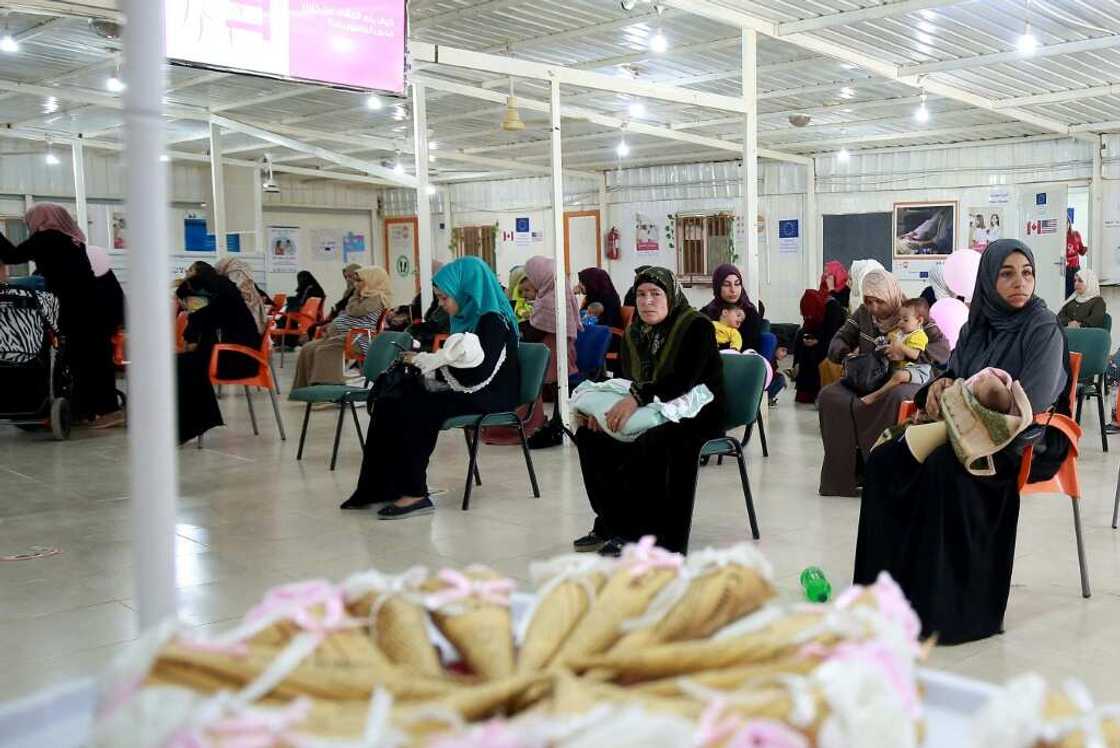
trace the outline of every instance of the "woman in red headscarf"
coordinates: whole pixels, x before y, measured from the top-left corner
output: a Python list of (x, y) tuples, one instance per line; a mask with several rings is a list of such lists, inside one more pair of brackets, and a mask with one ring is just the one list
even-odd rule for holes
[(35, 263), (36, 273), (45, 279), (48, 291), (58, 297), (60, 306), (59, 326), (65, 339), (67, 356), (74, 382), (72, 409), (76, 422), (99, 419), (99, 425), (113, 425), (120, 422), (112, 354), (111, 331), (105, 321), (102, 306), (98, 302), (97, 284), (86, 250), (86, 237), (65, 208), (56, 204), (40, 203), (28, 210), (24, 220), (31, 235), (17, 247), (0, 234), (0, 262), (7, 264)]
[(826, 354), (831, 339), (846, 320), (850, 290), (848, 286), (848, 272), (841, 262), (833, 260), (826, 263), (818, 290), (807, 290), (800, 301), (803, 324), (794, 347), (794, 371), (791, 377), (795, 379), (796, 403), (814, 403), (821, 388), (819, 367)]

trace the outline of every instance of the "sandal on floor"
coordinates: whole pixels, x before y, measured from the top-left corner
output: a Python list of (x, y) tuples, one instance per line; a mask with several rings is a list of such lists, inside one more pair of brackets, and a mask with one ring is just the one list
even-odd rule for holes
[(597, 551), (607, 543), (607, 539), (600, 537), (593, 531), (577, 539), (573, 543), (575, 552), (592, 552)]
[(429, 497), (425, 498), (413, 504), (406, 506), (401, 506), (391, 503), (387, 505), (378, 511), (378, 518), (384, 520), (390, 520), (401, 519), (412, 516), (416, 516), (430, 514), (434, 512), (434, 505)]
[(622, 554), (623, 546), (625, 545), (625, 541), (619, 538), (612, 538), (603, 545), (598, 551), (598, 555), (606, 557), (619, 558)]

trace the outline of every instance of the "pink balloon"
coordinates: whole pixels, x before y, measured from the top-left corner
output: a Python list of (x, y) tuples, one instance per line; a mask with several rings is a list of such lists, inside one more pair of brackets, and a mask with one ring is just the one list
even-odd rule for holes
[(94, 245), (86, 244), (86, 250), (87, 256), (91, 265), (95, 277), (99, 277), (106, 274), (111, 268), (110, 257), (107, 251), (103, 248)]
[(951, 348), (955, 348), (961, 329), (967, 320), (969, 312), (969, 306), (957, 299), (948, 298), (937, 301), (930, 309), (930, 317), (938, 326), (949, 342)]
[(944, 278), (949, 288), (957, 295), (963, 297), (967, 300), (971, 300), (975, 285), (981, 257), (980, 253), (969, 249), (962, 249), (954, 252), (947, 258), (944, 264)]

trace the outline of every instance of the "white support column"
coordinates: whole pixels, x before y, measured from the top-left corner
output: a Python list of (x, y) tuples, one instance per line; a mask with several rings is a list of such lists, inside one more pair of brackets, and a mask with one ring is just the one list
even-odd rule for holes
[(600, 175), (598, 189), (599, 197), (600, 235), (598, 239), (603, 250), (603, 256), (605, 260), (605, 268), (609, 274), (611, 270), (611, 259), (606, 255), (607, 239), (607, 235), (610, 230), (608, 197), (607, 194), (607, 176), (605, 171)]
[[(263, 172), (259, 167), (253, 170), (253, 176), (254, 182), (252, 187), (253, 197), (253, 213), (254, 239), (251, 251), (258, 256), (264, 255), (266, 248), (266, 239), (264, 234), (263, 189)], [(268, 275), (268, 261), (262, 261), (263, 273), (262, 283), (265, 289), (272, 293), (276, 293), (277, 289), (270, 287)], [(243, 246), (242, 251), (247, 251)]]
[(803, 251), (805, 255), (805, 274), (804, 279), (806, 287), (813, 288), (823, 269), (823, 260), (818, 253), (817, 241), (818, 227), (815, 158), (806, 167), (807, 175), (803, 225)]
[(226, 236), (227, 230), (225, 204), (224, 181), (224, 166), (222, 156), (222, 131), (220, 126), (210, 121), (209, 126), (210, 158), (212, 190), (212, 203), (210, 207), (210, 214), (212, 218), (212, 226), (215, 237), (216, 259), (221, 259), (226, 253)]
[(171, 274), (167, 242), (168, 230), (168, 189), (165, 165), (160, 158), (163, 147), (164, 4), (142, 0), (126, 0), (123, 5), (129, 20), (124, 33), (127, 88), (124, 94), (127, 159), (126, 202), (132, 244), (145, 250), (128, 252), (129, 302), (127, 306), (130, 364), (129, 387), (130, 499), (134, 568), (139, 629), (144, 631), (176, 613), (175, 539), (175, 506), (178, 488), (175, 424), (173, 373), (172, 319), (167, 287)]
[(560, 85), (559, 79), (553, 77), (551, 84), (550, 108), (552, 129), (551, 142), (552, 200), (556, 301), (556, 345), (558, 397), (557, 406), (565, 427), (569, 426), (567, 371), (568, 367), (567, 326), (567, 298), (564, 292), (567, 282), (564, 257), (564, 196), (562, 162), (562, 143)]
[(1106, 251), (1103, 241), (1104, 234), (1103, 209), (1104, 184), (1103, 177), (1102, 138), (1098, 137), (1098, 142), (1093, 148), (1092, 178), (1090, 183), (1089, 226), (1089, 245), (1094, 251), (1089, 252), (1087, 256), (1089, 266), (1093, 268), (1099, 276), (1106, 275), (1110, 278), (1114, 273), (1114, 268), (1110, 267), (1110, 252)]
[[(443, 196), (444, 216), (446, 229), (448, 240), (450, 240), (451, 235), (454, 225), (454, 208), (452, 200), (452, 185), (448, 184), (443, 187), (442, 192)], [(447, 248), (445, 243), (444, 248)]]
[(758, 205), (758, 110), (757, 87), (757, 31), (745, 29), (742, 33), (742, 81), (744, 112), (744, 137), (742, 149), (742, 217), (746, 250), (746, 283), (748, 296), (757, 303), (759, 298), (760, 276), (759, 245), (757, 227)]
[(418, 275), (420, 283), (421, 309), (427, 309), (431, 303), (433, 295), (432, 286), (432, 228), (428, 177), (429, 157), (425, 88), (422, 84), (412, 83), (416, 183), (417, 229), (419, 237), (419, 262)]
[(84, 167), (84, 146), (80, 139), (75, 139), (71, 144), (77, 222), (82, 232), (88, 235), (89, 231), (87, 198)]

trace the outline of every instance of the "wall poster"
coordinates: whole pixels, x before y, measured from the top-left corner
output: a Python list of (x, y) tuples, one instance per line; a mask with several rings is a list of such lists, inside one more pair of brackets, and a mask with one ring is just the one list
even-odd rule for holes
[(315, 258), (319, 260), (337, 260), (339, 257), (340, 249), (342, 242), (342, 237), (340, 232), (332, 229), (317, 229), (312, 232), (312, 247)]
[(649, 218), (641, 214), (636, 214), (636, 250), (639, 252), (655, 252), (659, 251), (659, 243), (658, 226)]
[(299, 258), (298, 247), (299, 227), (279, 226), (269, 226), (268, 231), (268, 240), (266, 258), (267, 265), (266, 269), (267, 273), (296, 273), (299, 269)]
[(987, 245), (1004, 237), (1004, 208), (1000, 206), (984, 206), (968, 208), (969, 223), (968, 248), (982, 252)]
[(894, 204), (892, 236), (894, 240), (893, 254), (895, 258), (929, 257), (943, 259), (956, 248), (957, 202), (898, 203)]

